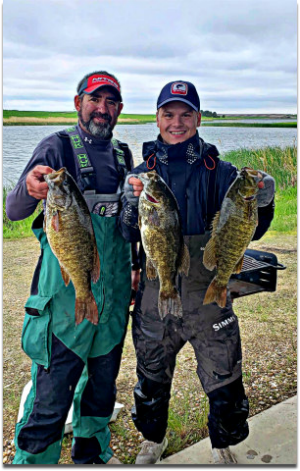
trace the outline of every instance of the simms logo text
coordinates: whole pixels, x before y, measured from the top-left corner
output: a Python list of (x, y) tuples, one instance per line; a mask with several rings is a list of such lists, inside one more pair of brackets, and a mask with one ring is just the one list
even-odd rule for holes
[(215, 331), (219, 331), (221, 329), (225, 327), (232, 322), (234, 322), (236, 320), (235, 316), (232, 316), (219, 323), (216, 323), (212, 326)]

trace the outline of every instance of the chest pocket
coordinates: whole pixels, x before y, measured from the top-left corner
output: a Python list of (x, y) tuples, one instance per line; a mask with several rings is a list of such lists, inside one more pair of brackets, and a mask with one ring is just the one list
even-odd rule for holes
[(84, 197), (87, 204), (91, 213), (96, 214), (102, 217), (114, 217), (119, 215), (120, 209), (120, 198), (121, 192), (113, 194), (97, 194), (94, 190), (84, 191)]

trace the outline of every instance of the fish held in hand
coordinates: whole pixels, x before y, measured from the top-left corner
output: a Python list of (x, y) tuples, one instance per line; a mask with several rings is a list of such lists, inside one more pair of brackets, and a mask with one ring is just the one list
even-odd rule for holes
[(227, 296), (227, 285), (232, 274), (235, 273), (240, 273), (243, 264), (244, 252), (252, 239), (256, 229), (258, 221), (257, 201), (256, 196), (262, 181), (262, 176), (258, 171), (246, 167), (242, 168), (237, 177), (228, 190), (222, 204), (221, 209), (215, 216), (212, 226), (212, 232), (211, 237), (206, 246), (204, 251), (203, 262), (205, 267), (211, 271), (216, 267), (216, 274), (208, 288), (204, 299), (203, 304), (207, 304), (215, 302), (221, 307), (225, 307)]
[(74, 286), (76, 298), (75, 303), (75, 316), (76, 324), (80, 324), (85, 318), (93, 324), (98, 324), (98, 308), (91, 289), (91, 281), (96, 283), (100, 275), (100, 262), (90, 213), (87, 205), (76, 183), (64, 167), (57, 171), (44, 176), (49, 188), (47, 195), (44, 228), (52, 251), (58, 260), (65, 285), (68, 286), (70, 279)]
[(176, 287), (176, 277), (178, 273), (183, 273), (187, 276), (189, 271), (190, 259), (188, 249), (184, 242), (181, 227), (179, 209), (175, 196), (165, 182), (155, 171), (146, 173), (142, 173), (135, 176), (143, 182), (144, 186), (139, 199), (139, 225), (143, 246), (146, 256), (146, 275), (149, 280), (153, 280), (159, 277), (160, 287), (158, 301), (158, 309), (160, 317), (163, 319), (166, 315), (171, 314), (176, 317), (182, 317), (182, 305), (179, 293)]

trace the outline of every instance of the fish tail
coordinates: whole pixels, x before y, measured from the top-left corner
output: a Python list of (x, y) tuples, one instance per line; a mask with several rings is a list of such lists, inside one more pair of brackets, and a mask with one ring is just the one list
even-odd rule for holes
[(93, 324), (96, 325), (98, 324), (98, 310), (97, 305), (92, 292), (90, 292), (90, 294), (88, 298), (84, 300), (78, 299), (76, 299), (75, 304), (75, 315), (76, 325), (80, 324), (83, 320), (85, 318)]
[(163, 320), (169, 313), (176, 317), (182, 317), (183, 313), (181, 300), (178, 292), (176, 288), (174, 287), (171, 293), (162, 290), (159, 292), (158, 303), (158, 308), (160, 316)]
[(203, 305), (210, 304), (210, 303), (215, 302), (222, 308), (226, 306), (227, 296), (227, 286), (221, 286), (217, 285), (216, 279), (214, 278), (210, 284), (207, 290), (204, 298)]

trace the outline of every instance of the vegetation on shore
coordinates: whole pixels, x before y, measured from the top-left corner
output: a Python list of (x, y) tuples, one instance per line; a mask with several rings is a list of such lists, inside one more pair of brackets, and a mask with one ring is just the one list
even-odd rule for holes
[[(3, 110), (3, 125), (60, 125), (73, 124), (77, 122), (77, 112), (58, 112), (36, 111)], [(233, 122), (229, 123), (222, 123), (210, 122), (220, 117), (223, 120), (252, 119), (254, 118), (259, 119), (265, 116), (254, 116), (240, 115), (242, 116), (219, 115), (215, 112), (206, 111), (202, 111), (202, 125), (221, 126), (232, 126), (255, 127), (297, 127), (297, 122), (277, 123), (237, 123)], [(118, 120), (118, 124), (144, 124), (151, 123), (156, 121), (156, 114), (123, 114), (122, 112)]]
[(224, 127), (257, 127), (272, 128), (276, 127), (277, 128), (297, 128), (297, 122), (291, 122), (263, 123), (252, 123), (230, 122), (209, 122), (211, 123), (205, 122), (201, 122), (201, 126), (205, 126)]
[[(275, 177), (276, 183), (276, 194), (275, 198), (276, 206), (275, 216), (271, 226), (271, 231), (278, 232), (285, 232), (293, 234), (296, 232), (297, 220), (297, 147), (288, 147), (284, 149), (277, 147), (269, 147), (256, 150), (241, 149), (227, 153), (222, 158), (231, 162), (239, 168), (246, 166), (263, 170)], [(32, 236), (31, 226), (34, 219), (42, 209), (41, 202), (38, 206), (34, 214), (25, 220), (13, 222), (8, 219), (6, 213), (5, 208), (6, 196), (12, 187), (3, 187), (3, 239), (13, 239)]]

